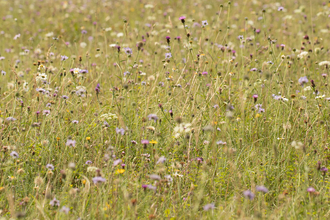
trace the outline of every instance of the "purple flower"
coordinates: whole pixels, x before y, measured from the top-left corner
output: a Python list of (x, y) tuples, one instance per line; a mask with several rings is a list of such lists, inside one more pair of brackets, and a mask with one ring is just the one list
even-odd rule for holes
[(147, 140), (141, 140), (141, 144), (146, 145), (150, 144), (149, 143), (149, 141)]
[(63, 206), (60, 211), (61, 212), (65, 212), (63, 213), (68, 214), (70, 210), (71, 209), (65, 206)]
[(309, 81), (306, 76), (299, 78), (298, 82), (301, 86), (305, 86), (303, 85), (309, 82)]
[(143, 184), (142, 187), (144, 190), (147, 189), (153, 190), (156, 191), (156, 187), (155, 186)]
[(307, 187), (307, 192), (308, 192), (312, 193), (316, 191), (313, 187), (309, 187), (308, 189)]
[(1, 72), (1, 75), (5, 76), (6, 74), (6, 73), (3, 69)]
[(81, 33), (83, 34), (87, 34), (87, 31), (86, 30), (82, 30)]
[(84, 163), (88, 165), (92, 164), (92, 161), (91, 160), (88, 160)]
[(61, 61), (64, 61), (68, 59), (68, 57), (64, 55), (59, 56), (61, 57)]
[(283, 11), (284, 9), (284, 7), (280, 6), (278, 9), (278, 11)]
[(247, 190), (243, 192), (244, 197), (249, 198), (247, 199), (253, 200), (255, 196), (250, 190)]
[(131, 143), (135, 145), (138, 143), (134, 140), (132, 140)]
[(172, 57), (171, 53), (165, 53), (165, 59), (170, 59)]
[(50, 203), (49, 204), (54, 207), (54, 206), (58, 206), (59, 207), (60, 205), (60, 201), (58, 200), (54, 197), (54, 199), (50, 201)]
[(124, 50), (127, 55), (131, 55), (132, 53), (132, 49), (128, 47), (124, 48)]
[(80, 122), (77, 120), (73, 120), (72, 123), (74, 124), (78, 124)]
[(203, 20), (205, 21), (202, 21), (202, 25), (205, 26), (209, 25), (208, 24), (207, 20)]
[(156, 163), (156, 164), (163, 163), (167, 160), (166, 159), (164, 156), (161, 156)]
[(150, 114), (147, 116), (149, 119), (150, 120), (154, 120), (156, 123), (158, 119), (159, 119), (157, 115), (155, 114)]
[(211, 204), (208, 204), (203, 207), (204, 211), (207, 211), (211, 209), (214, 209), (215, 207), (214, 203), (209, 203)]
[(180, 18), (179, 16), (179, 21), (180, 19), (183, 24), (185, 23), (186, 16), (185, 18), (185, 16), (181, 16)]
[(116, 132), (117, 134), (121, 133), (119, 134), (124, 135), (125, 131), (123, 128), (120, 128), (120, 130), (117, 126), (116, 128)]
[(50, 114), (50, 110), (43, 110), (43, 115), (49, 116), (48, 115)]
[(116, 166), (122, 162), (122, 160), (120, 159), (118, 159), (113, 162), (113, 166)]
[(109, 122), (104, 121), (104, 125), (105, 127), (109, 127), (111, 126), (107, 123)]
[(64, 95), (61, 97), (66, 100), (66, 99), (70, 98), (68, 96)]
[(256, 186), (256, 190), (259, 192), (262, 192), (267, 193), (269, 190), (264, 186)]
[(68, 139), (66, 143), (66, 147), (67, 146), (75, 147), (76, 143), (76, 141), (74, 140)]
[(106, 179), (102, 177), (99, 176), (97, 177), (92, 178), (93, 183), (96, 184), (101, 183), (106, 181)]
[(84, 69), (80, 70), (79, 72), (83, 74), (88, 73), (88, 70)]
[(217, 141), (216, 144), (219, 145), (226, 145), (227, 143), (220, 140), (221, 141)]
[(257, 71), (257, 68), (253, 68), (249, 71), (253, 71), (253, 72)]
[(123, 76), (130, 75), (130, 72), (126, 71), (122, 74), (125, 75)]
[(47, 163), (46, 168), (50, 170), (54, 170), (54, 166), (52, 164), (48, 164)]
[(4, 120), (8, 122), (15, 121), (16, 121), (16, 118), (12, 117), (8, 117)]
[(207, 75), (209, 73), (205, 71), (201, 73), (203, 74), (201, 75)]
[(320, 167), (320, 171), (324, 173), (324, 175), (327, 171), (328, 173), (328, 168), (324, 167), (322, 167), (321, 169)]
[(12, 151), (10, 154), (11, 157), (15, 159), (19, 157), (18, 153), (16, 151)]

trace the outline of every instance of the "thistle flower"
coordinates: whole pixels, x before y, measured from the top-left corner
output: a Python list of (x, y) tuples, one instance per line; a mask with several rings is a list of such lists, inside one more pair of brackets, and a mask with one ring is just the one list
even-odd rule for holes
[(316, 192), (316, 191), (313, 187), (309, 187), (308, 189), (307, 187), (307, 192), (312, 193)]

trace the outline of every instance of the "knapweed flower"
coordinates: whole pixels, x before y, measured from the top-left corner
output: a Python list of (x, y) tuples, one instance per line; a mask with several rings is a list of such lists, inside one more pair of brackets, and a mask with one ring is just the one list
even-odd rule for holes
[(185, 18), (185, 16), (181, 16), (180, 18), (179, 16), (179, 21), (180, 19), (183, 24), (185, 23), (186, 16)]
[(171, 53), (165, 53), (165, 59), (170, 59), (172, 57)]
[(48, 116), (50, 114), (50, 110), (43, 110), (43, 115)]
[(63, 95), (62, 98), (66, 100), (66, 99), (70, 98), (66, 95)]
[(308, 189), (307, 187), (307, 192), (312, 193), (316, 192), (316, 191), (313, 187), (309, 187)]
[(76, 141), (74, 140), (68, 139), (66, 143), (66, 146), (75, 147), (76, 143)]
[(159, 119), (157, 115), (155, 114), (150, 114), (147, 116), (149, 119), (150, 120), (154, 120), (156, 123), (158, 119)]
[(203, 207), (204, 212), (205, 211), (207, 211), (215, 208), (215, 207), (214, 203), (211, 203), (206, 205)]
[(204, 72), (203, 70), (202, 75), (207, 75), (209, 73), (205, 71)]
[(97, 177), (92, 178), (93, 183), (96, 184), (105, 182), (107, 180), (104, 178), (99, 176)]
[(299, 78), (298, 82), (301, 86), (305, 86), (303, 85), (309, 82), (309, 81), (306, 76)]
[(46, 168), (50, 170), (54, 170), (54, 166), (52, 164), (48, 164), (47, 163)]
[(252, 96), (254, 100), (254, 102), (257, 102), (258, 96), (259, 95), (255, 94)]
[(128, 47), (124, 48), (123, 48), (125, 52), (127, 55), (131, 55), (132, 53), (132, 49)]
[(252, 200), (253, 200), (255, 196), (250, 190), (247, 190), (243, 192), (244, 197), (249, 199)]
[(267, 193), (269, 190), (264, 186), (256, 186), (256, 191), (261, 192)]
[(56, 206), (59, 207), (60, 205), (60, 201), (58, 200), (54, 197), (54, 199), (50, 201), (50, 204), (49, 202), (50, 206), (54, 206), (52, 207)]
[(167, 160), (166, 159), (164, 156), (161, 156), (156, 163), (156, 164), (163, 163)]
[(10, 154), (11, 157), (15, 159), (19, 157), (18, 153), (16, 151), (12, 151)]
[(202, 21), (202, 26), (207, 26), (208, 24), (207, 20), (203, 20), (205, 21)]
[(149, 140), (141, 140), (141, 144), (146, 145), (150, 144), (149, 143)]

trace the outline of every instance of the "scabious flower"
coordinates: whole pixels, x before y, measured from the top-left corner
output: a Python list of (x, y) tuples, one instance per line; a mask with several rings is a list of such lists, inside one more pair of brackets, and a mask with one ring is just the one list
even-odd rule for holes
[(253, 200), (255, 196), (250, 190), (247, 190), (243, 192), (244, 197), (249, 198), (247, 199)]
[(66, 146), (75, 147), (76, 143), (76, 141), (74, 140), (68, 139), (66, 143)]
[(213, 203), (209, 203), (211, 204), (208, 204), (203, 207), (204, 211), (207, 211), (215, 208), (215, 204)]
[(90, 160), (88, 160), (84, 163), (87, 165), (93, 164), (92, 163), (92, 161)]
[(118, 134), (121, 133), (119, 134), (124, 135), (125, 131), (123, 128), (120, 128), (116, 127), (116, 133)]
[(49, 204), (54, 207), (55, 206), (59, 207), (60, 205), (60, 201), (58, 200), (54, 197), (54, 199), (50, 201), (50, 203)]
[(127, 55), (131, 55), (132, 53), (132, 49), (128, 47), (124, 48), (124, 50)]
[(18, 153), (16, 151), (12, 151), (10, 154), (11, 157), (15, 159), (19, 157)]
[(165, 53), (165, 59), (170, 59), (172, 57), (171, 53)]
[(262, 192), (267, 193), (269, 190), (264, 186), (256, 186), (256, 190), (259, 192)]
[(65, 206), (63, 206), (60, 211), (61, 212), (65, 212), (63, 213), (68, 214), (70, 210), (71, 209)]
[(309, 82), (309, 81), (306, 76), (299, 78), (298, 82), (301, 86), (305, 86), (303, 85)]
[(68, 59), (68, 57), (64, 55), (59, 56), (61, 57), (61, 61), (64, 61)]
[(283, 11), (284, 9), (284, 7), (280, 6), (278, 9), (278, 11)]
[(104, 178), (99, 176), (97, 177), (92, 178), (93, 183), (96, 184), (105, 182), (107, 180)]
[(163, 163), (167, 160), (166, 159), (164, 156), (161, 156), (156, 163), (156, 164)]
[(202, 21), (202, 26), (207, 26), (208, 24), (207, 20), (203, 20), (205, 21)]
[(10, 122), (18, 120), (17, 119), (13, 117), (8, 117), (4, 120), (7, 122)]
[(156, 123), (158, 119), (159, 119), (157, 115), (155, 114), (150, 114), (147, 116), (149, 119), (150, 120), (154, 120)]

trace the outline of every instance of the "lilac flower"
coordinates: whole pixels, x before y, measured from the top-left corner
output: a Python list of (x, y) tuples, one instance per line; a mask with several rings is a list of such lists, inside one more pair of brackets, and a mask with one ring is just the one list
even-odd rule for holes
[(87, 165), (93, 164), (92, 163), (92, 161), (90, 160), (88, 160), (84, 163)]
[(43, 110), (43, 115), (49, 116), (48, 115), (50, 114), (50, 110)]
[(220, 140), (221, 141), (217, 141), (216, 144), (219, 145), (226, 145), (227, 143)]
[(61, 97), (66, 100), (66, 99), (70, 98), (68, 96), (64, 95)]
[(209, 25), (208, 24), (207, 20), (203, 20), (205, 21), (202, 21), (202, 25), (205, 26)]
[(16, 121), (16, 118), (12, 117), (8, 117), (4, 120), (8, 122)]
[(60, 211), (61, 212), (65, 212), (63, 213), (68, 214), (70, 210), (71, 209), (65, 206), (63, 206)]
[(165, 53), (165, 59), (170, 59), (172, 57), (171, 53)]
[(259, 192), (262, 192), (267, 193), (269, 190), (264, 186), (256, 186), (256, 190)]
[(150, 114), (147, 116), (149, 119), (150, 120), (154, 120), (156, 123), (158, 119), (159, 119), (157, 115), (155, 114)]
[(255, 196), (250, 190), (247, 190), (243, 192), (244, 197), (249, 198), (247, 199), (253, 200)]
[(64, 61), (68, 59), (68, 57), (64, 55), (59, 56), (61, 57), (61, 61)]
[(130, 72), (126, 71), (122, 74), (125, 75), (123, 76), (130, 75)]
[(257, 71), (257, 68), (252, 68), (250, 71), (254, 72)]
[(278, 11), (283, 11), (284, 9), (284, 7), (280, 6), (278, 9)]
[(117, 126), (116, 128), (116, 132), (117, 134), (121, 133), (119, 134), (124, 135), (125, 131), (123, 128), (120, 128), (120, 130)]
[(125, 48), (124, 49), (124, 50), (127, 55), (131, 55), (132, 53), (132, 49), (127, 47)]
[(161, 156), (156, 163), (156, 164), (163, 163), (167, 160), (166, 159), (164, 156)]
[(204, 211), (209, 211), (207, 210), (214, 209), (215, 208), (215, 204), (213, 203), (209, 203), (211, 204), (208, 204), (203, 207)]
[(80, 70), (79, 72), (83, 74), (88, 73), (88, 70), (84, 69)]
[(5, 76), (6, 74), (6, 73), (3, 69), (1, 72), (1, 75)]
[(46, 168), (50, 170), (54, 170), (54, 166), (52, 164), (48, 164), (47, 163)]
[(116, 166), (122, 162), (122, 160), (120, 159), (118, 159), (113, 162), (113, 166)]
[(207, 75), (209, 73), (205, 71), (201, 73), (203, 74), (201, 75)]
[(81, 33), (83, 34), (87, 34), (87, 31), (86, 30), (82, 30)]
[(107, 123), (109, 122), (104, 121), (104, 125), (105, 127), (109, 127), (111, 126)]
[(106, 179), (102, 177), (99, 176), (97, 177), (92, 178), (93, 183), (96, 184), (101, 183), (106, 181)]
[(66, 143), (66, 147), (67, 146), (75, 147), (76, 143), (76, 141), (74, 140), (68, 139)]
[(49, 204), (54, 207), (55, 206), (59, 207), (60, 205), (60, 201), (58, 200), (54, 197), (54, 199), (50, 201), (50, 203)]
[(16, 151), (12, 151), (10, 154), (11, 157), (15, 159), (18, 158), (19, 158), (19, 156), (17, 152)]
[(73, 120), (72, 123), (74, 124), (78, 124), (80, 122), (77, 120)]
[(305, 86), (303, 85), (309, 82), (309, 81), (306, 76), (299, 78), (298, 82), (301, 86)]

